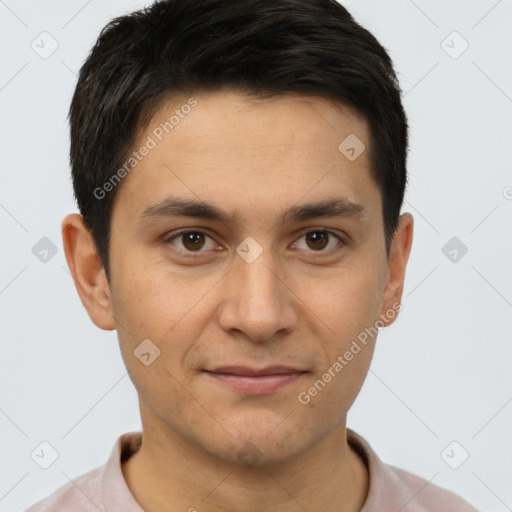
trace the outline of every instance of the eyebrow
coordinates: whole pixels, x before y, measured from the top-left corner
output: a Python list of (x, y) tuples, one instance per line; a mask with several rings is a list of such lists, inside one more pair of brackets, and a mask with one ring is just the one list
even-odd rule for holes
[[(211, 204), (198, 200), (180, 198), (170, 196), (159, 202), (146, 208), (138, 217), (138, 223), (161, 217), (190, 217), (217, 221), (227, 224), (239, 224), (239, 218), (237, 214), (226, 212)], [(302, 221), (325, 217), (346, 217), (367, 215), (364, 206), (342, 197), (335, 197), (324, 200), (297, 205), (292, 207), (280, 215), (278, 222), (283, 223), (289, 221)]]

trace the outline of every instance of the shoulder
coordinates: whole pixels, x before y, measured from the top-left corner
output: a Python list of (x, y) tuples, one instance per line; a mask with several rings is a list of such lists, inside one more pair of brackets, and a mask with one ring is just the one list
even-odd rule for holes
[(101, 507), (100, 480), (105, 466), (101, 466), (65, 484), (52, 494), (28, 508), (25, 512), (59, 512), (65, 510), (69, 510), (75, 512), (98, 512)]
[(384, 463), (385, 469), (388, 473), (390, 481), (393, 481), (393, 487), (397, 496), (402, 500), (404, 508), (404, 512), (422, 512), (437, 511), (443, 509), (453, 512), (477, 512), (479, 511), (462, 498), (453, 492), (439, 486), (426, 479), (397, 467)]
[(134, 453), (141, 446), (141, 432), (129, 432), (118, 437), (114, 444), (110, 457), (106, 463), (76, 478), (72, 479), (48, 497), (36, 503), (24, 512), (96, 512), (103, 510), (129, 512), (143, 512), (130, 491), (123, 476), (122, 463)]
[(452, 512), (477, 512), (479, 511), (462, 498), (454, 493), (437, 485), (426, 479), (397, 467), (383, 462), (377, 455), (365, 439), (350, 429), (347, 429), (347, 439), (350, 446), (361, 458), (366, 464), (369, 477), (369, 483), (367, 497), (361, 512), (395, 512), (399, 510), (406, 512), (437, 512), (441, 510), (448, 510)]

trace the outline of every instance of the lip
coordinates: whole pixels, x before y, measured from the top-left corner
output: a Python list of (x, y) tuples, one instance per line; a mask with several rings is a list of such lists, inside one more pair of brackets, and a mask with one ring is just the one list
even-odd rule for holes
[(238, 391), (247, 394), (266, 394), (275, 392), (279, 390), (298, 379), (307, 372), (288, 367), (278, 366), (274, 366), (260, 369), (238, 366), (216, 368), (210, 371), (204, 370), (207, 375), (218, 382)]
[(237, 375), (250, 376), (273, 375), (285, 375), (293, 373), (302, 373), (303, 371), (291, 367), (275, 365), (260, 369), (253, 368), (245, 366), (229, 366), (219, 367), (212, 370), (205, 370), (213, 373), (217, 373)]

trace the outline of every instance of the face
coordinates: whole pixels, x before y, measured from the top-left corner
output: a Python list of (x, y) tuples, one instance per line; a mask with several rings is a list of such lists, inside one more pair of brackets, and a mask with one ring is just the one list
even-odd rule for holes
[[(289, 95), (268, 100), (251, 100), (235, 91), (193, 95), (196, 105), (183, 109), (168, 134), (161, 127), (190, 98), (174, 99), (162, 104), (133, 147), (154, 146), (140, 160), (121, 183), (113, 206), (110, 251), (111, 280), (109, 298), (125, 365), (140, 397), (142, 421), (191, 443), (228, 462), (246, 458), (248, 441), (261, 462), (281, 462), (308, 449), (342, 424), (367, 374), (375, 343), (374, 328), (356, 350), (353, 343), (393, 307), (391, 295), (386, 292), (390, 274), (385, 249), (380, 193), (369, 172), (369, 131), (365, 120), (349, 107), (320, 98)], [(357, 158), (340, 143), (354, 135), (367, 147)], [(278, 366), (265, 377), (253, 373)]]

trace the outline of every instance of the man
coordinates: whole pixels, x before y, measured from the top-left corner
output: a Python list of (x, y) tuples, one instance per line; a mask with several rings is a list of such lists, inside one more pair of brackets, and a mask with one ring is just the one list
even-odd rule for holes
[(400, 213), (406, 184), (407, 122), (391, 60), (381, 45), (334, 0), (169, 0), (115, 20), (105, 28), (82, 69), (70, 110), (72, 176), (80, 214), (67, 215), (62, 224), (65, 254), (81, 300), (95, 326), (118, 332), (123, 361), (138, 393), (143, 432), (121, 435), (107, 464), (76, 479), (28, 511), (247, 511), (476, 511), (458, 496), (403, 470), (383, 463), (363, 438), (346, 427), (346, 417), (367, 375), (379, 329), (391, 324), (398, 315), (413, 232), (413, 216)]

